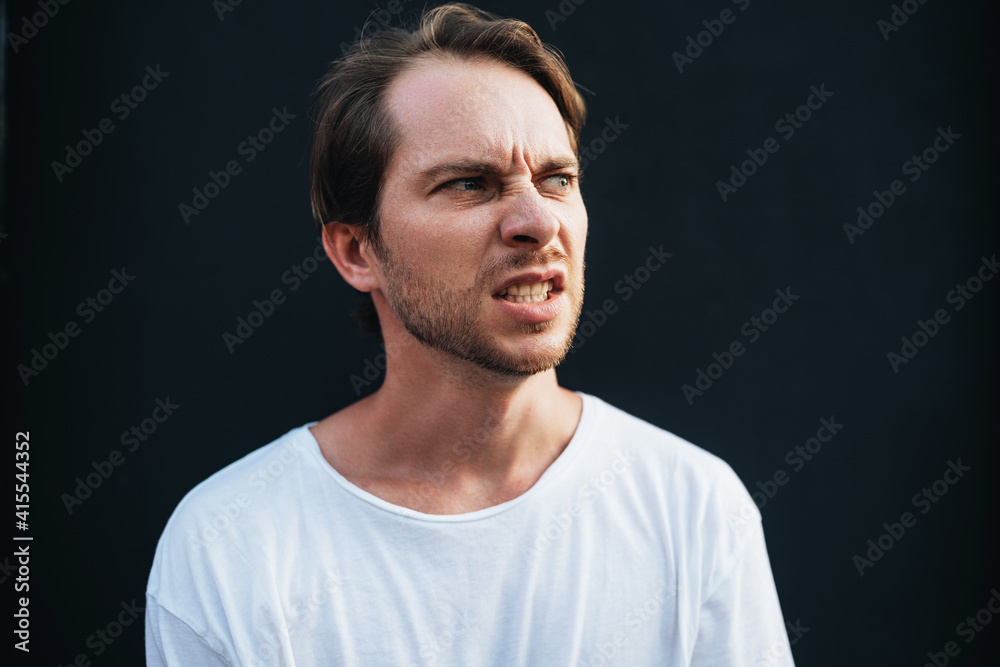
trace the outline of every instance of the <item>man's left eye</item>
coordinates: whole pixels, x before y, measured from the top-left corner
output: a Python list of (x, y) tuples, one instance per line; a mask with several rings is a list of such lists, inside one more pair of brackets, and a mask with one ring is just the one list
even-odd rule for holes
[(563, 173), (561, 174), (557, 174), (547, 177), (545, 180), (555, 185), (560, 188), (568, 188), (572, 183), (574, 177), (570, 174)]
[(478, 178), (472, 177), (454, 179), (443, 186), (448, 189), (452, 189), (462, 191), (475, 191), (482, 188)]

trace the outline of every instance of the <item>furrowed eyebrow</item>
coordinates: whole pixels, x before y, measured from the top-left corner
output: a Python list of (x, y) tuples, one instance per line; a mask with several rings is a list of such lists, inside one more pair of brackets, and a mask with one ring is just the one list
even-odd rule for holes
[(540, 171), (544, 172), (555, 171), (566, 171), (579, 172), (579, 163), (576, 158), (568, 157), (559, 157), (557, 158), (552, 158), (544, 162)]
[(436, 165), (420, 173), (421, 178), (429, 181), (436, 180), (440, 177), (445, 175), (473, 173), (487, 175), (499, 175), (502, 171), (498, 164), (474, 160), (459, 160), (457, 161)]
[[(447, 175), (478, 174), (486, 176), (492, 176), (501, 175), (505, 170), (495, 163), (476, 160), (458, 160), (433, 166), (423, 171), (419, 175), (422, 180), (432, 181)], [(579, 171), (579, 163), (575, 158), (565, 157), (547, 159), (538, 171), (544, 172), (564, 170)]]

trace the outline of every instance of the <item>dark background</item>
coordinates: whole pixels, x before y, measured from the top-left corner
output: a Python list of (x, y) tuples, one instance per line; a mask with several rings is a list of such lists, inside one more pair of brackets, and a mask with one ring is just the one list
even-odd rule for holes
[[(808, 629), (792, 647), (799, 665), (921, 665), (952, 640), (961, 649), (950, 665), (987, 665), (1000, 647), (1000, 621), (993, 620), (967, 644), (955, 626), (984, 607), (1000, 581), (996, 540), (996, 281), (989, 282), (959, 311), (946, 295), (997, 252), (995, 49), (986, 38), (997, 33), (985, 3), (928, 1), (886, 40), (876, 23), (893, 13), (889, 2), (761, 2), (622, 2), (485, 2), (481, 7), (526, 20), (565, 55), (590, 107), (582, 144), (590, 146), (610, 118), (628, 126), (589, 164), (583, 186), (590, 219), (585, 313), (614, 298), (618, 308), (557, 371), (562, 385), (597, 395), (724, 458), (754, 493), (779, 470), (789, 475), (761, 505), (771, 562), (786, 621)], [(158, 535), (182, 495), (211, 473), (292, 429), (358, 400), (352, 381), (381, 350), (360, 335), (348, 312), (356, 297), (327, 261), (294, 291), (281, 275), (312, 254), (318, 239), (308, 205), (309, 99), (314, 83), (380, 3), (244, 2), (220, 16), (207, 0), (193, 3), (69, 2), (15, 52), (6, 41), (5, 205), (0, 250), (4, 312), (4, 440), (30, 429), (30, 523), (31, 547), (31, 655), (16, 654), (20, 664), (63, 665), (82, 653), (97, 666), (143, 663), (142, 616), (108, 646), (87, 638), (116, 619), (123, 602), (141, 604)], [(276, 288), (288, 299), (232, 354), (221, 337)], [(725, 203), (715, 185), (770, 136), (781, 146)], [(235, 158), (243, 170), (187, 225), (177, 207)], [(897, 178), (907, 190), (853, 245), (843, 228)], [(681, 390), (737, 339), (747, 350), (692, 405)], [(727, 7), (737, 18), (681, 73), (672, 57)], [(951, 318), (897, 373), (886, 358), (942, 307)], [(861, 576), (853, 559), (908, 510), (917, 522)], [(51, 167), (107, 116), (116, 128), (60, 182)], [(26, 386), (17, 370), (72, 320), (81, 331)], [(801, 298), (752, 344), (740, 328), (786, 288)], [(268, 123), (275, 106), (297, 116), (250, 164), (236, 147)], [(660, 245), (674, 256), (627, 300), (613, 287)], [(932, 144), (940, 126), (961, 136), (915, 183), (901, 165)], [(823, 84), (833, 95), (787, 141), (774, 125)], [(831, 417), (844, 428), (797, 472), (784, 458)], [(922, 515), (911, 499), (959, 459), (971, 469)], [(158, 65), (169, 75), (122, 121), (110, 105)], [(64, 498), (117, 448), (125, 460), (69, 514)], [(76, 306), (99, 292), (122, 266), (136, 278), (88, 323)], [(118, 440), (168, 398), (180, 407), (131, 453)], [(8, 33), (39, 9), (35, 2), (6, 2)], [(0, 486), (12, 507), (13, 456)], [(0, 581), (10, 595), (16, 574), (5, 559)], [(404, 19), (422, 5), (404, 1)]]

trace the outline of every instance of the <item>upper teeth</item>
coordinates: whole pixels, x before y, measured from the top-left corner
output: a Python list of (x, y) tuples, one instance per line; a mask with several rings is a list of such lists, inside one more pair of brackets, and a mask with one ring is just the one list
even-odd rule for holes
[(527, 284), (513, 284), (504, 289), (499, 292), (498, 296), (511, 295), (520, 295), (524, 296), (531, 295), (545, 294), (553, 289), (553, 283), (550, 279), (549, 281)]
[(548, 294), (553, 288), (553, 281), (543, 281), (545, 282), (532, 283), (514, 284), (501, 291), (498, 296), (505, 300), (516, 303), (537, 303), (548, 299)]

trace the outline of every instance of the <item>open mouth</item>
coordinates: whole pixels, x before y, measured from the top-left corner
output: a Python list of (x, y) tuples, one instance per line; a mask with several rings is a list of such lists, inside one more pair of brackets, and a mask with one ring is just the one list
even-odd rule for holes
[(532, 283), (520, 283), (512, 284), (495, 295), (497, 297), (513, 303), (536, 303), (548, 300), (550, 294), (555, 292), (553, 280)]

